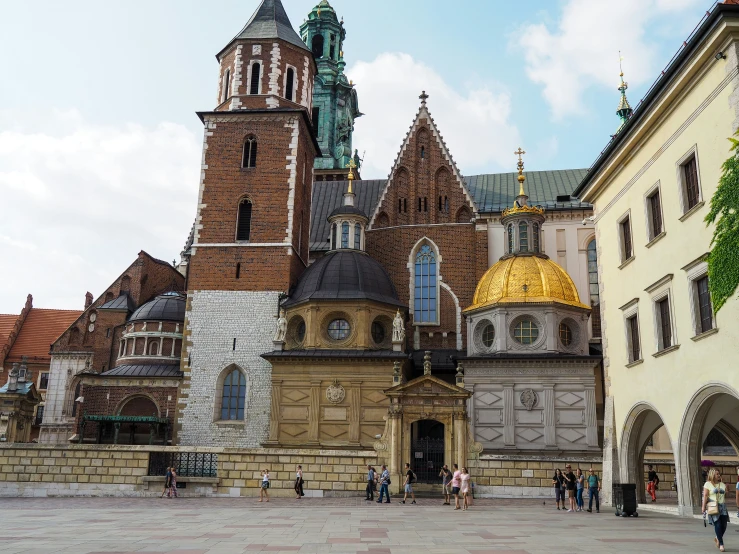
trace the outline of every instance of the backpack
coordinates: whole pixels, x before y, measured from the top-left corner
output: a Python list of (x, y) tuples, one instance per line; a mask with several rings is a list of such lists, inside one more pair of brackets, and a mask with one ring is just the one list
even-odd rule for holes
[(410, 474), (409, 484), (414, 482), (417, 481), (417, 477), (415, 473), (413, 470), (409, 470), (411, 475)]

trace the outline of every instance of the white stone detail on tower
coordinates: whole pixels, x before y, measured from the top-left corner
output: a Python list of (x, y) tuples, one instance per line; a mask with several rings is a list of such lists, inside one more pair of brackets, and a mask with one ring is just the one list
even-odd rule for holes
[(268, 108), (275, 108), (279, 107), (279, 98), (280, 94), (279, 87), (281, 80), (282, 71), (280, 67), (281, 53), (279, 43), (274, 42), (271, 52), (271, 61), (269, 77), (269, 86), (268, 95), (266, 102)]

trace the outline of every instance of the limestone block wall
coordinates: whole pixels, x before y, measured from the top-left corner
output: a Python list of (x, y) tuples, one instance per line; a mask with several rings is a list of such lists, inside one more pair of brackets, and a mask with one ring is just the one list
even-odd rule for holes
[(105, 445), (78, 445), (62, 446), (30, 444), (0, 445), (0, 497), (31, 496), (119, 496), (152, 497), (161, 494), (164, 476), (147, 476), (150, 455), (158, 453), (176, 454), (181, 452), (211, 454), (217, 455), (216, 478), (190, 478), (180, 475), (178, 482), (188, 484), (178, 492), (183, 496), (199, 496), (258, 497), (262, 470), (269, 469), (271, 478), (270, 496), (293, 496), (296, 465), (302, 464), (304, 475), (306, 496), (359, 496), (366, 488), (366, 465), (371, 464), (379, 468), (381, 463), (373, 450), (356, 450), (240, 449)]
[[(272, 341), (277, 315), (279, 292), (217, 291), (195, 291), (190, 293), (186, 318), (185, 340), (186, 352), (182, 359), (184, 376), (180, 392), (177, 441), (182, 445), (193, 445), (233, 447), (257, 447), (267, 439), (270, 413), (271, 389), (271, 365), (259, 356), (274, 349)], [(220, 402), (221, 391), (217, 390), (219, 379), (227, 368), (237, 367), (245, 374), (247, 386), (244, 421), (221, 421), (217, 406)]]

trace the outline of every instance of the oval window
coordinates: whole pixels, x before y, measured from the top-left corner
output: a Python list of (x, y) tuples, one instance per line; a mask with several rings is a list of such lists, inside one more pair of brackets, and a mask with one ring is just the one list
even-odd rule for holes
[(296, 340), (298, 343), (302, 343), (304, 340), (306, 332), (306, 326), (305, 321), (300, 321), (300, 322), (297, 327), (295, 336)]
[(343, 319), (335, 319), (329, 324), (328, 329), (328, 334), (331, 339), (338, 341), (345, 340), (349, 335), (351, 329), (349, 322)]
[(493, 345), (495, 337), (495, 327), (491, 324), (487, 324), (484, 328), (482, 332), (482, 341), (485, 346), (489, 348)]
[(535, 322), (530, 319), (523, 319), (517, 323), (514, 329), (514, 339), (518, 342), (525, 345), (533, 344), (538, 339), (539, 333), (538, 327)]
[(560, 340), (565, 347), (571, 346), (573, 339), (573, 334), (570, 327), (564, 323), (560, 323), (559, 328), (559, 334)]
[(372, 323), (371, 332), (373, 340), (376, 344), (382, 344), (385, 338), (385, 328), (380, 322), (376, 321)]

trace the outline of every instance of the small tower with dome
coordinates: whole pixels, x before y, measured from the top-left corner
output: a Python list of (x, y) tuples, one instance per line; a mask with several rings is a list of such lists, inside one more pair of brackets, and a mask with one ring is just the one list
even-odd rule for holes
[(506, 244), (505, 254), (479, 280), (471, 306), (464, 310), (467, 326), (467, 355), (459, 360), (464, 366), (464, 387), (473, 392), (469, 411), (475, 412), (470, 421), (473, 440), (481, 444), (485, 452), (592, 452), (595, 456), (599, 451), (596, 411), (595, 374), (600, 358), (590, 355), (587, 326), (591, 308), (580, 301), (578, 290), (567, 272), (543, 252), (542, 229), (545, 219), (542, 207), (530, 204), (525, 188), (523, 149), (517, 150), (519, 192), (512, 207), (502, 212), (501, 223), (505, 230)]

